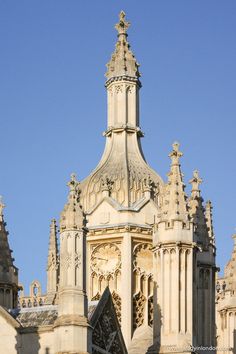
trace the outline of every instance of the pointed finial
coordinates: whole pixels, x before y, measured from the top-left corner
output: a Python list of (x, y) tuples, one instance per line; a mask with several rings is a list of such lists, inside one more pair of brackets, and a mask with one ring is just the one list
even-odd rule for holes
[(51, 221), (50, 228), (53, 229), (56, 225), (56, 220), (54, 217)]
[(170, 157), (172, 161), (171, 165), (173, 166), (174, 165), (179, 165), (179, 158), (183, 156), (183, 153), (179, 151), (179, 146), (181, 145), (177, 142), (175, 142), (172, 144), (173, 150), (169, 155), (169, 157)]
[(119, 23), (116, 24), (115, 27), (118, 32), (118, 36), (121, 35), (127, 35), (127, 31), (130, 25), (130, 23), (125, 20), (125, 15), (126, 15), (124, 11), (121, 11), (119, 15)]
[(3, 218), (3, 210), (5, 206), (5, 204), (3, 202), (3, 198), (4, 197), (0, 196), (0, 220), (4, 219)]
[(188, 182), (192, 185), (192, 193), (193, 191), (197, 191), (201, 190), (199, 188), (199, 185), (204, 181), (200, 178), (199, 173), (199, 171), (198, 170), (194, 170), (193, 174), (193, 178)]
[(76, 187), (78, 183), (76, 179), (76, 174), (74, 173), (72, 173), (70, 177), (70, 180), (67, 184), (70, 189), (70, 192), (74, 192), (76, 189)]
[(74, 173), (72, 173), (70, 177), (71, 177), (71, 180), (72, 182), (76, 182), (76, 174)]

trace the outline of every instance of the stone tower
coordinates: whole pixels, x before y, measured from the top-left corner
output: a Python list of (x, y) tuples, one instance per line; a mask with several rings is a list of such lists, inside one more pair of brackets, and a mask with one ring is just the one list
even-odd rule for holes
[(5, 206), (0, 199), (0, 305), (7, 308), (16, 308), (18, 301), (18, 289), (19, 291), (18, 282), (18, 269), (13, 265), (14, 259), (11, 254), (12, 252), (9, 246), (8, 239), (8, 232), (6, 229), (6, 225), (3, 214), (3, 209)]
[(68, 202), (65, 206), (61, 214), (60, 225), (60, 275), (58, 299), (58, 318), (54, 324), (55, 332), (55, 354), (68, 353), (80, 353), (82, 354), (91, 353), (91, 334), (90, 327), (88, 323), (88, 307), (86, 291), (86, 231), (84, 223), (84, 216), (80, 205), (79, 196), (80, 193), (79, 184), (76, 180), (75, 175), (71, 175), (71, 180), (68, 184), (70, 190), (69, 193)]
[(209, 347), (215, 345), (215, 308), (214, 303), (215, 269), (215, 249), (213, 239), (209, 209), (209, 202), (207, 206), (207, 213), (202, 205), (203, 200), (200, 194), (199, 185), (202, 181), (198, 175), (198, 171), (194, 171), (194, 175), (190, 182), (192, 186), (192, 191), (189, 199), (184, 192), (185, 187), (179, 161), (182, 154), (179, 150), (179, 143), (173, 143), (173, 150), (170, 154), (171, 162), (171, 169), (168, 175), (168, 181), (163, 190), (160, 200), (159, 212), (154, 234), (154, 278), (156, 286), (156, 297), (154, 305), (155, 313), (154, 329), (155, 345), (150, 349), (149, 353), (156, 353), (157, 349), (164, 353), (172, 351), (179, 352), (192, 352), (192, 347), (201, 346)]
[(129, 24), (125, 19), (125, 14), (121, 11), (118, 23), (115, 27), (118, 32), (118, 38), (115, 50), (107, 66), (106, 78), (108, 125), (104, 134), (106, 138), (106, 144), (104, 153), (98, 166), (81, 184), (81, 201), (87, 218), (88, 236), (88, 295), (90, 299), (99, 299), (107, 284), (111, 291), (127, 347), (129, 347), (134, 333), (139, 327), (150, 329), (150, 334), (153, 318), (152, 306), (153, 300), (153, 278), (152, 227), (157, 210), (159, 194), (163, 184), (162, 179), (147, 165), (142, 152), (140, 141), (142, 134), (139, 123), (139, 91), (141, 87), (140, 79), (139, 66), (127, 40), (127, 31)]

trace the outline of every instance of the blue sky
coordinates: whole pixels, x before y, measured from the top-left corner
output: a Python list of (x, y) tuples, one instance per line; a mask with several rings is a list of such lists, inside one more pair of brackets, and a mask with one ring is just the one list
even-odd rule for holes
[(132, 24), (129, 30), (129, 42), (139, 62), (142, 75), (141, 104), (141, 126), (146, 135), (142, 142), (145, 155), (150, 165), (164, 178), (169, 169), (169, 154), (173, 140), (178, 140), (184, 153), (182, 168), (187, 186), (193, 170), (197, 168), (204, 181), (202, 191), (205, 200), (211, 199), (214, 207), (214, 221), (217, 246), (217, 263), (222, 269), (230, 256), (233, 244), (231, 236), (236, 226), (235, 206), (236, 202), (236, 165), (235, 161), (236, 145), (236, 41), (236, 0), (219, 1), (203, 0), (96, 1), (62, 0), (34, 1), (30, 0), (14, 1), (0, 0), (0, 125), (1, 131), (0, 146), (1, 158), (0, 191), (7, 206), (5, 216), (10, 234), (9, 239), (16, 265), (20, 268), (20, 281), (26, 286), (26, 293), (31, 280), (38, 279), (45, 287), (49, 224), (53, 217), (58, 219), (67, 197), (67, 182), (72, 171), (81, 179), (85, 178), (99, 161), (104, 147), (102, 133), (106, 127), (106, 94), (104, 86), (105, 65), (109, 60), (116, 41), (114, 26), (118, 19), (118, 13), (122, 8), (127, 14), (127, 18)]

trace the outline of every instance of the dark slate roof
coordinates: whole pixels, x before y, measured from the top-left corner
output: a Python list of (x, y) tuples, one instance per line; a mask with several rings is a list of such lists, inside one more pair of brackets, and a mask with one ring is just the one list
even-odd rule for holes
[[(24, 308), (12, 310), (10, 310), (10, 314), (19, 322), (22, 327), (37, 327), (41, 326), (52, 325), (55, 321), (58, 315), (57, 306), (58, 305), (46, 305), (44, 306), (38, 307)], [(89, 321), (92, 318), (99, 301), (91, 301), (90, 303), (89, 301), (88, 312), (88, 317)]]
[(52, 325), (56, 319), (58, 314), (57, 310), (57, 306), (51, 305), (47, 306), (45, 306), (33, 308), (24, 308), (17, 310), (12, 310), (11, 313), (14, 318), (20, 323), (22, 327), (37, 327), (41, 326)]

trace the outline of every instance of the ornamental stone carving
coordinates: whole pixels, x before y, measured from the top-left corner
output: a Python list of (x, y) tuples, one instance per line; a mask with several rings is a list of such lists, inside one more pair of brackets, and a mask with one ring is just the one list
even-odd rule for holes
[(57, 259), (55, 255), (52, 253), (51, 253), (48, 258), (48, 270), (51, 269), (49, 270), (57, 269), (58, 265), (57, 263)]
[(114, 291), (113, 290), (112, 295), (113, 302), (116, 312), (116, 313), (119, 323), (121, 323), (121, 297)]
[(76, 253), (75, 256), (75, 268), (79, 269), (81, 265), (81, 254)]
[(140, 290), (140, 292), (135, 295), (134, 294), (133, 303), (133, 328), (135, 329), (141, 326), (144, 322), (144, 309), (146, 301), (146, 299), (142, 292)]
[(71, 266), (72, 257), (70, 253), (68, 252), (64, 252), (63, 254), (62, 252), (61, 259), (62, 268), (67, 269)]

